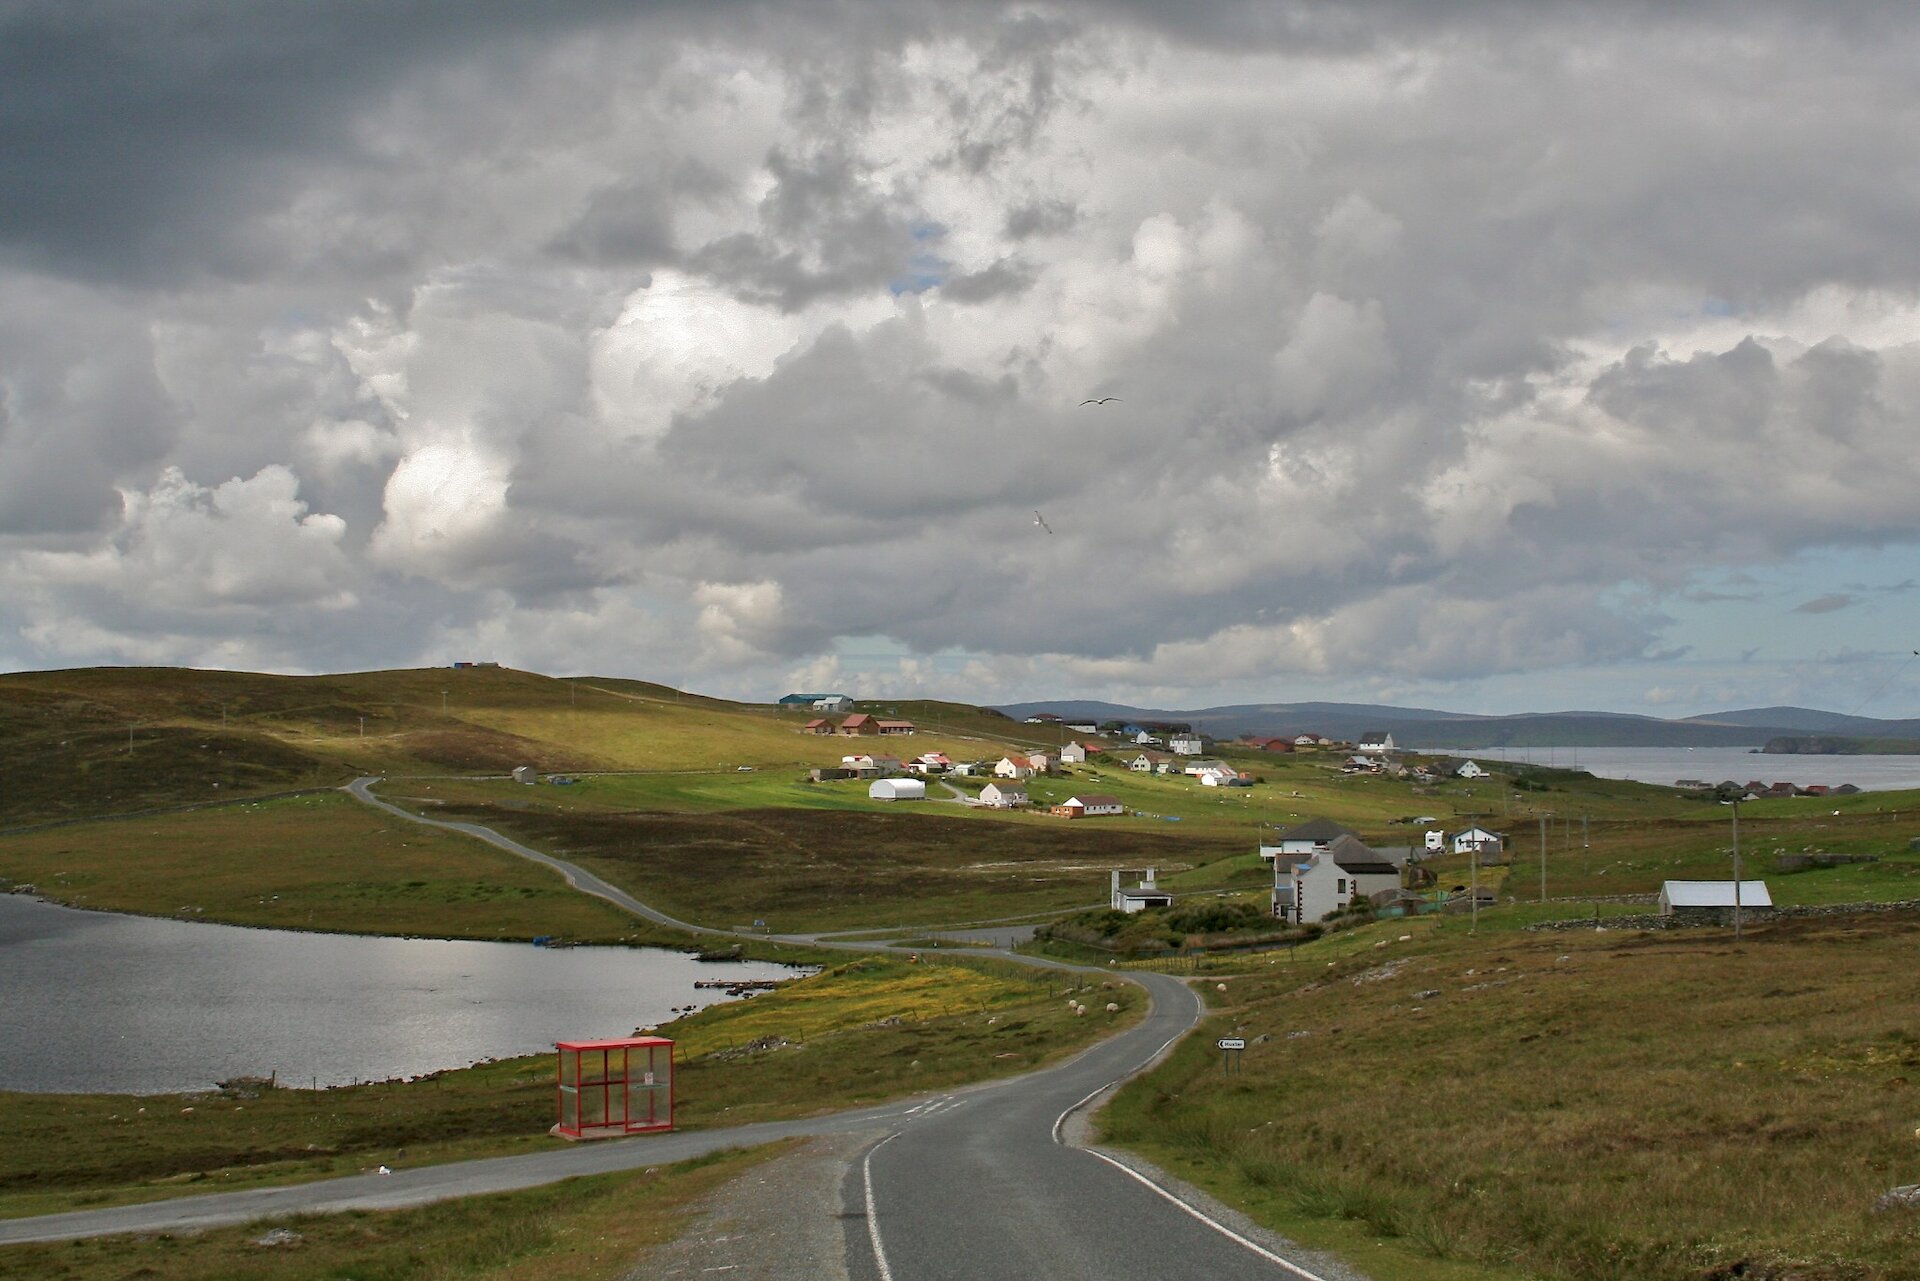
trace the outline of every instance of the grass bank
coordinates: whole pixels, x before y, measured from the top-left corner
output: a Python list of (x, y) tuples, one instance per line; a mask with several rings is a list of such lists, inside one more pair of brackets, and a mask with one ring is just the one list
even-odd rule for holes
[(557, 1276), (608, 1278), (624, 1275), (648, 1249), (675, 1239), (700, 1198), (789, 1148), (783, 1143), (745, 1152), (732, 1151), (641, 1172), (591, 1176), (521, 1192), (471, 1197), (402, 1211), (290, 1216), (273, 1221), (186, 1234), (128, 1235), (0, 1248), (0, 1277), (22, 1281), (120, 1281), (131, 1276), (157, 1281), (204, 1281), (208, 1278), (246, 1278), (258, 1281), (335, 1281), (345, 1278), (385, 1281), (443, 1281), (451, 1276), (479, 1281), (530, 1281)]
[(321, 794), (140, 818), (82, 823), (0, 838), (0, 876), (16, 884), (32, 884), (48, 899), (79, 907), (263, 927), (477, 939), (527, 939), (546, 934), (584, 941), (687, 944), (690, 940), (569, 888), (557, 873), (473, 839), (400, 820), (338, 794)]
[[(177, 1096), (0, 1094), (0, 1216), (8, 1217), (316, 1179), (333, 1175), (534, 1150), (559, 1142), (546, 1135), (554, 1117), (553, 1058), (544, 1055), (485, 1064), (415, 1080), (319, 1090), (273, 1089)], [(701, 1129), (826, 1112), (1017, 1073), (1070, 1054), (1141, 1015), (1146, 998), (1132, 984), (1095, 980), (1089, 1017), (1074, 1016), (1061, 995), (1087, 981), (989, 959), (944, 957), (914, 963), (901, 958), (860, 958), (746, 1001), (713, 1006), (659, 1029), (677, 1041), (679, 1127)]]
[[(1128, 1086), (1102, 1118), (1109, 1141), (1133, 1147), (1298, 1239), (1339, 1250), (1374, 1274), (1418, 1281), (1463, 1276), (1694, 1281), (1742, 1276), (1871, 1281), (1920, 1276), (1913, 1214), (1874, 1214), (1873, 1200), (1890, 1187), (1920, 1181), (1920, 992), (1911, 979), (1920, 919), (1908, 914), (1783, 921), (1752, 930), (1739, 946), (1724, 931), (1505, 933), (1494, 911), (1472, 937), (1459, 920), (1384, 923), (1301, 948), (1291, 964), (1256, 964), (1229, 984), (1212, 1024), (1182, 1046), (1162, 1069)], [(1211, 1038), (1229, 1033), (1249, 1038), (1240, 1075), (1225, 1076)]]

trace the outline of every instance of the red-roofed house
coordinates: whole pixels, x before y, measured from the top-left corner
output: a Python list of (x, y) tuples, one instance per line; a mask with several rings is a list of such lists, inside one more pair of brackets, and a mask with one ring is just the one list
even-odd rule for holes
[(879, 724), (872, 716), (862, 713), (856, 713), (843, 720), (839, 728), (839, 734), (851, 736), (870, 735), (879, 733)]
[(1010, 755), (1003, 758), (994, 766), (993, 773), (997, 777), (1021, 781), (1033, 777), (1036, 771), (1029, 759), (1023, 755)]
[(829, 720), (822, 718), (817, 718), (806, 723), (803, 729), (804, 733), (816, 735), (831, 735), (834, 731), (834, 726)]

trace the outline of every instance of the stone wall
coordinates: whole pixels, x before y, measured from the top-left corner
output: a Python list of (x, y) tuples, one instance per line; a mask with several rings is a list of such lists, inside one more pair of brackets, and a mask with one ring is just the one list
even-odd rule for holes
[[(1601, 928), (1611, 930), (1660, 930), (1709, 926), (1730, 929), (1733, 915), (1732, 908), (1692, 909), (1670, 916), (1647, 914), (1593, 918), (1579, 918), (1535, 923), (1524, 928), (1531, 931), (1558, 931)], [(1920, 912), (1920, 900), (1774, 907), (1746, 907), (1742, 909), (1743, 923), (1753, 924), (1781, 918), (1834, 917), (1890, 912)]]

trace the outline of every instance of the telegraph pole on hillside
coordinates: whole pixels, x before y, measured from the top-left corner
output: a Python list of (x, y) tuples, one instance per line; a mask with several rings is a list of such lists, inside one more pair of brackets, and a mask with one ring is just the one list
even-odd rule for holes
[(1540, 846), (1540, 879), (1539, 902), (1546, 903), (1548, 825), (1551, 816), (1550, 812), (1542, 812), (1539, 818)]
[(1736, 798), (1731, 802), (1732, 814), (1732, 857), (1734, 884), (1734, 898), (1733, 921), (1735, 937), (1739, 940), (1742, 934), (1742, 903), (1741, 868), (1739, 848), (1738, 808), (1740, 799)]

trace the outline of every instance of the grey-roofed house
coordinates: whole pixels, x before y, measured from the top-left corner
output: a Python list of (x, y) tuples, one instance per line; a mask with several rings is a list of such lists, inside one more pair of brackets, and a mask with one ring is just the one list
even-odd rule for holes
[(1282, 855), (1298, 859), (1328, 848), (1332, 841), (1343, 835), (1357, 838), (1358, 834), (1329, 819), (1317, 818), (1299, 824), (1280, 833), (1272, 843), (1262, 842), (1259, 851), (1262, 858), (1271, 861)]
[(1350, 834), (1336, 837), (1325, 850), (1316, 851), (1303, 861), (1276, 859), (1273, 898), (1275, 916), (1297, 923), (1318, 921), (1358, 900), (1364, 900), (1381, 891), (1400, 887), (1400, 871), (1391, 860)]

